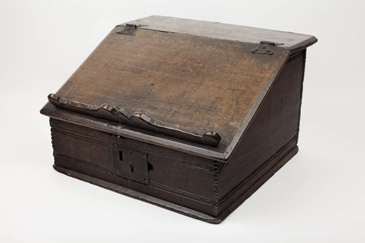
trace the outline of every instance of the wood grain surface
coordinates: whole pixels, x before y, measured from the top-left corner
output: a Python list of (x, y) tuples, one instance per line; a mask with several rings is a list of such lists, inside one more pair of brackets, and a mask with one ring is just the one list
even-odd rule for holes
[(183, 130), (200, 133), (208, 131), (214, 131), (221, 135), (222, 140), (216, 150), (224, 152), (242, 127), (245, 120), (248, 121), (260, 103), (266, 91), (281, 69), (289, 53), (286, 49), (274, 47), (274, 55), (256, 54), (250, 51), (258, 45), (226, 40), (220, 40), (197, 36), (162, 32), (137, 28), (135, 35), (125, 35), (117, 33), (124, 27), (116, 27), (95, 50), (57, 93), (58, 96), (77, 102), (98, 106), (104, 104), (115, 105), (126, 110), (131, 113), (142, 112), (155, 120)]
[(127, 22), (127, 24), (137, 25), (141, 27), (139, 28), (168, 32), (201, 36), (217, 39), (231, 40), (248, 43), (260, 43), (260, 41), (270, 41), (281, 45), (281, 47), (286, 48), (294, 52), (298, 51), (307, 47), (318, 41), (314, 36), (290, 32), (273, 30), (260, 28), (236, 25), (221, 23), (179, 18), (163, 16), (151, 16), (140, 19)]
[[(51, 117), (50, 121), (56, 170), (103, 187), (212, 223), (219, 223), (253, 193), (281, 167), (298, 152), (298, 137), (306, 47), (315, 42), (315, 37), (260, 29), (161, 17), (156, 16), (137, 21), (139, 26), (132, 23), (115, 27), (110, 33), (57, 93), (49, 96), (49, 102), (40, 112)], [(260, 43), (272, 40), (276, 43)], [(285, 42), (279, 45), (276, 40)]]

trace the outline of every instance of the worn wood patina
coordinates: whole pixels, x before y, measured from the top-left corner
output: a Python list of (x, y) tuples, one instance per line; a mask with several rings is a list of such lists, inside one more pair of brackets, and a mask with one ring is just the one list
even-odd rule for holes
[(130, 196), (209, 222), (218, 223), (247, 198), (298, 151), (297, 143), (306, 48), (316, 42), (316, 38), (312, 36), (254, 28), (158, 16), (153, 16), (116, 26), (62, 87), (56, 92), (48, 96), (49, 101), (40, 112), (51, 118), (51, 127), (56, 169), (61, 172)]

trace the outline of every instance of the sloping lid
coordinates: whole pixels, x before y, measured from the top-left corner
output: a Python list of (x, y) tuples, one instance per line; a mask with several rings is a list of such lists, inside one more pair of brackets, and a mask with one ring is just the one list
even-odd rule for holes
[[(261, 102), (268, 89), (280, 71), (291, 50), (275, 46), (269, 48), (273, 53), (263, 54), (251, 52), (256, 48), (257, 44), (193, 35), (193, 34), (155, 30), (142, 26), (136, 27), (122, 25), (115, 28), (103, 41), (57, 93), (49, 96), (50, 103), (40, 112), (58, 119), (62, 119), (156, 144), (205, 156), (224, 160), (228, 158)], [(82, 113), (76, 119), (75, 112)]]

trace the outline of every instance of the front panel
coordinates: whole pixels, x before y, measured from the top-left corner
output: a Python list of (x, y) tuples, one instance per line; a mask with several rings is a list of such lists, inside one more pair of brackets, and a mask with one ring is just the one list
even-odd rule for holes
[[(163, 151), (163, 148), (147, 145), (141, 142), (135, 141), (122, 137), (88, 128), (57, 120), (51, 118), (52, 138), (56, 166), (81, 173), (125, 187), (200, 211), (211, 215), (215, 214), (216, 197), (214, 183), (216, 172), (214, 169), (213, 161), (192, 157), (186, 154), (174, 151)], [(178, 155), (182, 155), (175, 158), (168, 155)], [(191, 162), (187, 159), (192, 158)], [(150, 148), (145, 150), (146, 146)]]

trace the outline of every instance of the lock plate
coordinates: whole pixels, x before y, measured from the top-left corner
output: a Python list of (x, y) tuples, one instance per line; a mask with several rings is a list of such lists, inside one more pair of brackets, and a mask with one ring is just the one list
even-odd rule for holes
[(116, 145), (114, 148), (114, 164), (117, 175), (128, 179), (146, 184), (150, 183), (149, 182), (148, 173), (148, 165), (147, 154), (130, 148), (124, 146)]

